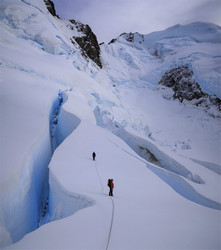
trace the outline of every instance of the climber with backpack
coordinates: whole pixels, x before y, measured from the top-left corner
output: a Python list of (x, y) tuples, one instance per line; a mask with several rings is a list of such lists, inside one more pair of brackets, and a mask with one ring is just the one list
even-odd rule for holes
[(114, 186), (113, 179), (108, 179), (108, 181), (107, 185), (110, 189), (109, 194), (109, 196), (113, 196), (113, 190)]

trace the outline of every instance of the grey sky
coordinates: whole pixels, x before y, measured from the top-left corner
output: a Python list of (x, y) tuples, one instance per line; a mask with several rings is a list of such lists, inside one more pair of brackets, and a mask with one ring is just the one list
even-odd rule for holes
[(90, 26), (97, 37), (99, 42), (108, 42), (113, 38), (117, 37), (124, 32), (138, 32), (142, 34), (147, 34), (156, 31), (165, 29), (176, 24), (186, 24), (197, 21), (211, 22), (221, 26), (221, 0), (51, 0), (54, 2), (57, 14), (62, 18), (69, 19), (74, 19)]

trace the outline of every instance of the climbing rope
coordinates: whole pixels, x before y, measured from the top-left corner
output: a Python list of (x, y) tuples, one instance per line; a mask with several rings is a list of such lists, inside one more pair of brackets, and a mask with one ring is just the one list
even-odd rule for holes
[(97, 168), (97, 164), (95, 161), (95, 168), (100, 182), (102, 190), (101, 191), (103, 194), (104, 190), (103, 184), (99, 173), (99, 172)]
[[(111, 223), (109, 232), (108, 239), (106, 247), (106, 250), (108, 249), (111, 236), (113, 222), (114, 214), (114, 201), (112, 197), (110, 197), (110, 199), (112, 202), (112, 210)], [(100, 182), (102, 190), (101, 191), (103, 194), (104, 192), (104, 188), (99, 172), (97, 168), (97, 164), (95, 161), (95, 168)]]
[(108, 249), (111, 235), (113, 222), (114, 214), (114, 202), (112, 197), (110, 197), (110, 198), (112, 202), (112, 215), (110, 228), (109, 232), (108, 241), (106, 246), (106, 250)]

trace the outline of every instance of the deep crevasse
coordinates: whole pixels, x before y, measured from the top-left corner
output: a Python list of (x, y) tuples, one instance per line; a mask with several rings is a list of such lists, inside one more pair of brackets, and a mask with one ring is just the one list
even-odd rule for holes
[[(59, 90), (57, 97), (54, 99), (49, 116), (49, 129), (43, 133), (31, 148), (24, 160), (20, 172), (17, 176), (13, 176), (4, 186), (3, 188), (7, 189), (4, 196), (1, 197), (0, 210), (0, 246), (3, 247), (9, 245), (18, 241), (26, 234), (36, 229), (40, 226), (48, 222), (61, 218), (61, 214), (56, 213), (52, 210), (56, 206), (50, 206), (49, 191), (49, 172), (48, 167), (54, 151), (73, 130), (79, 125), (80, 121), (77, 117), (69, 113), (62, 108), (63, 103), (68, 99), (66, 94), (62, 91)], [(53, 182), (53, 194), (55, 198), (57, 192), (59, 192), (59, 188), (55, 182)], [(58, 197), (64, 201), (67, 200), (64, 198), (66, 193), (64, 191), (59, 193)], [(69, 203), (74, 201), (75, 202), (79, 199), (79, 195), (73, 200), (71, 195), (66, 195), (69, 199)], [(79, 206), (74, 206), (74, 208), (68, 214), (75, 212)], [(60, 210), (62, 211), (62, 206), (60, 206)], [(48, 212), (50, 208), (50, 216)]]

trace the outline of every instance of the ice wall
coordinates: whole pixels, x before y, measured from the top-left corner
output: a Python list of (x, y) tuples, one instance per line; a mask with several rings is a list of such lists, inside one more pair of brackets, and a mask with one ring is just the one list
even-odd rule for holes
[[(56, 117), (58, 119), (61, 107), (63, 103), (63, 93), (59, 91), (58, 96), (56, 96), (53, 102), (48, 121), (48, 129), (43, 132), (38, 138), (38, 139), (27, 153), (18, 172), (13, 175), (5, 182), (1, 185), (0, 220), (0, 246), (2, 247), (20, 240), (24, 235), (38, 228), (41, 218), (45, 212), (45, 208), (48, 198), (48, 165), (51, 159), (54, 149), (53, 144), (52, 133), (54, 136), (56, 141), (61, 142), (70, 132), (73, 127), (62, 126), (62, 120), (59, 125), (60, 129), (53, 131), (55, 127), (51, 125)], [(58, 142), (55, 146), (59, 146)], [(59, 131), (65, 131), (62, 133)]]
[[(49, 176), (49, 195), (48, 193), (49, 201), (48, 214), (45, 215), (46, 219), (43, 219), (44, 223), (60, 219), (69, 216), (78, 210), (92, 205), (94, 204), (93, 200), (92, 200), (87, 197), (74, 193), (72, 193), (65, 189), (59, 182), (53, 172), (53, 167), (54, 166), (50, 165)], [(63, 142), (65, 138), (71, 134), (80, 124), (80, 120), (76, 115), (72, 114), (65, 110), (62, 106), (63, 102), (67, 100), (68, 98), (66, 94), (62, 92), (59, 92), (57, 101), (52, 113), (51, 124), (51, 142), (53, 151)]]
[(189, 179), (190, 180), (197, 183), (203, 183), (204, 181), (198, 176), (193, 175), (186, 167), (163, 152), (152, 142), (139, 137), (132, 134), (128, 132), (119, 124), (115, 123), (109, 119), (105, 113), (97, 106), (97, 107), (94, 111), (97, 122), (98, 125), (106, 128), (122, 139), (124, 141), (139, 155), (143, 158), (159, 166), (177, 174)]
[(58, 220), (66, 217), (71, 215), (75, 212), (83, 208), (90, 206), (94, 204), (94, 201), (85, 196), (70, 192), (63, 187), (59, 182), (56, 177), (53, 173), (53, 171), (50, 171), (50, 176), (49, 181), (50, 185), (49, 194), (49, 213), (50, 221)]
[[(190, 170), (186, 164), (191, 162), (187, 162), (184, 164), (168, 155), (164, 152), (152, 142), (146, 139), (139, 137), (128, 132), (124, 127), (108, 118), (106, 113), (97, 106), (94, 111), (95, 116), (97, 121), (97, 125), (98, 125), (107, 129), (116, 135), (120, 138), (133, 150), (140, 156), (148, 162), (147, 167), (153, 172), (160, 178), (170, 186), (178, 193), (182, 196), (194, 202), (207, 207), (219, 210), (221, 210), (221, 204), (217, 201), (203, 193), (204, 185), (211, 185), (208, 178), (205, 180), (201, 176), (202, 171), (193, 168), (194, 170)], [(125, 150), (123, 149), (119, 147), (119, 150)], [(205, 173), (203, 176), (206, 177)], [(129, 152), (125, 152), (129, 154)]]
[[(46, 180), (47, 182), (47, 166), (50, 161), (52, 153), (50, 135), (49, 130), (43, 133), (27, 154), (19, 171), (8, 179), (1, 188), (0, 217), (0, 227), (2, 228), (0, 234), (0, 246), (4, 246), (19, 240), (27, 233), (37, 228), (39, 217), (41, 200), (44, 195), (44, 191), (47, 187)], [(3, 231), (8, 232), (2, 235)]]

